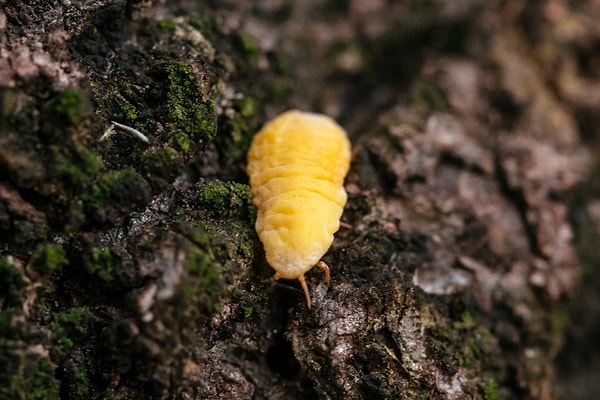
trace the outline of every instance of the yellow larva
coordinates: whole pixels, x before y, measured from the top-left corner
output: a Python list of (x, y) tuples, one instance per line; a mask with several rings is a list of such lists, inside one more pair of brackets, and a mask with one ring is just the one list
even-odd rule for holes
[(249, 150), (247, 170), (252, 190), (253, 203), (259, 208), (255, 227), (264, 247), (267, 261), (276, 272), (275, 279), (298, 279), (305, 293), (307, 304), (311, 308), (310, 297), (304, 276), (315, 265), (325, 270), (327, 283), (329, 283), (329, 267), (319, 259), (327, 252), (333, 241), (333, 235), (339, 228), (340, 220), (347, 197), (343, 184), (350, 162), (350, 143), (343, 128), (332, 119), (323, 115), (292, 110), (284, 113), (267, 123), (256, 135)]

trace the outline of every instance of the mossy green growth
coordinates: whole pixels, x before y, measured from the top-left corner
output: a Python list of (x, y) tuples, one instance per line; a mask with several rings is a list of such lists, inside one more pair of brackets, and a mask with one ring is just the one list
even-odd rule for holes
[(92, 315), (87, 309), (80, 307), (76, 307), (64, 311), (56, 315), (50, 326), (53, 337), (54, 349), (59, 355), (64, 356), (72, 349), (75, 344), (83, 341), (91, 334), (92, 320)]
[(59, 398), (59, 385), (57, 381), (54, 377), (54, 369), (47, 358), (42, 357), (34, 353), (26, 353), (23, 359), (19, 360), (19, 367), (12, 370), (2, 372), (10, 374), (7, 383), (0, 385), (0, 399), (29, 400), (47, 400)]
[(140, 161), (141, 166), (144, 171), (153, 175), (169, 180), (174, 179), (177, 174), (182, 163), (181, 157), (175, 150), (170, 147), (166, 147), (161, 149), (147, 151), (141, 156)]
[(254, 99), (252, 97), (244, 96), (239, 102), (239, 107), (241, 116), (248, 118), (254, 115), (256, 111), (256, 103)]
[(143, 178), (131, 167), (130, 167), (119, 170), (112, 170), (104, 173), (92, 189), (92, 195), (98, 199), (101, 199), (103, 203), (108, 200), (122, 197), (127, 195), (126, 189), (131, 187), (133, 182)]
[(101, 158), (96, 154), (89, 150), (81, 148), (78, 153), (74, 153), (62, 144), (51, 144), (49, 148), (53, 168), (55, 168), (59, 178), (63, 178), (77, 189), (80, 189), (91, 182), (94, 175), (98, 173), (103, 166)]
[(225, 292), (226, 287), (222, 273), (223, 266), (216, 262), (212, 254), (199, 247), (192, 247), (187, 252), (185, 263), (188, 271), (189, 277), (182, 285), (181, 290), (187, 306), (189, 306), (193, 303), (196, 307), (200, 306), (205, 312), (210, 313), (216, 312), (220, 307), (220, 298)]
[(68, 377), (68, 391), (71, 396), (70, 398), (74, 398), (83, 399), (90, 398), (91, 389), (91, 385), (89, 375), (85, 365), (80, 364), (76, 366), (76, 367)]
[(487, 357), (489, 357), (489, 353), (493, 351), (492, 340), (492, 335), (486, 327), (479, 327), (474, 329), (473, 329), (464, 335), (465, 343), (459, 357), (459, 361), (461, 365), (467, 368), (472, 368), (474, 364), (483, 360), (485, 362)]
[(484, 390), (484, 399), (487, 400), (498, 400), (499, 398), (499, 391), (498, 384), (496, 380), (492, 378), (487, 383)]
[[(235, 247), (235, 254), (240, 256), (244, 259), (249, 259), (253, 257), (254, 252), (253, 248), (255, 233), (254, 229), (248, 228), (246, 224), (242, 225), (244, 226), (239, 226), (237, 229), (238, 234), (234, 243), (232, 243)], [(238, 223), (232, 224), (232, 228), (235, 229)], [(254, 206), (252, 206), (251, 210), (255, 210)], [(254, 216), (251, 220), (255, 220)]]
[(58, 244), (47, 243), (38, 246), (33, 255), (31, 261), (32, 268), (38, 273), (42, 275), (48, 275), (61, 270), (63, 266), (69, 265), (69, 261), (62, 246)]
[(130, 121), (133, 121), (138, 118), (138, 114), (135, 106), (127, 102), (120, 103), (121, 107), (121, 111), (124, 118)]
[(188, 153), (196, 150), (200, 143), (211, 141), (216, 136), (216, 111), (214, 101), (205, 99), (208, 95), (208, 89), (200, 83), (191, 66), (185, 63), (177, 61), (164, 66), (162, 73), (166, 76), (167, 81), (166, 106), (166, 118), (169, 135), (167, 139), (170, 146), (184, 153)]
[(161, 30), (165, 31), (171, 34), (174, 34), (176, 30), (176, 25), (174, 21), (167, 19), (163, 19), (165, 20), (162, 20), (157, 23), (157, 27)]
[(3, 309), (11, 307), (19, 307), (24, 299), (24, 294), (25, 282), (23, 281), (21, 272), (15, 268), (11, 257), (2, 257), (0, 260), (0, 309)]
[(234, 182), (208, 182), (200, 191), (198, 197), (198, 202), (201, 207), (214, 217), (218, 217), (229, 218), (236, 215), (240, 215), (243, 211), (247, 210), (251, 199), (251, 195), (250, 186)]
[(274, 79), (270, 84), (265, 86), (264, 91), (264, 98), (266, 102), (272, 102), (283, 101), (287, 99), (294, 91), (293, 82), (287, 78), (281, 78), (279, 79)]
[(111, 282), (114, 278), (113, 273), (114, 275), (115, 264), (110, 250), (107, 246), (103, 248), (93, 247), (90, 252), (89, 257), (85, 265), (87, 272), (97, 277), (106, 282)]
[(467, 330), (472, 329), (476, 326), (476, 322), (475, 318), (472, 313), (468, 310), (464, 311), (466, 312), (463, 312), (461, 321), (455, 321), (453, 324), (454, 329), (461, 330)]
[(190, 25), (198, 30), (202, 33), (206, 35), (211, 35), (220, 32), (220, 25), (215, 19), (197, 15), (191, 15), (189, 21)]
[(234, 103), (234, 108), (238, 111), (230, 118), (225, 120), (223, 127), (223, 131), (227, 133), (229, 141), (225, 144), (223, 152), (227, 162), (237, 164), (245, 162), (245, 156), (255, 132), (257, 131), (257, 127), (253, 125), (251, 117), (255, 114), (256, 108), (256, 101), (251, 97), (246, 96)]
[(57, 114), (65, 118), (68, 122), (73, 123), (78, 119), (82, 117), (87, 113), (87, 109), (80, 95), (75, 89), (67, 88), (61, 94), (55, 109)]
[(237, 43), (244, 54), (246, 58), (248, 66), (255, 71), (258, 68), (261, 49), (257, 41), (251, 36), (238, 30), (237, 38)]
[(20, 307), (0, 311), (0, 399), (58, 399), (59, 383), (54, 379), (55, 372), (47, 357), (41, 356), (32, 344), (45, 343), (44, 335), (33, 327), (26, 319)]
[(118, 213), (127, 212), (134, 207), (144, 205), (149, 199), (151, 195), (149, 185), (141, 175), (131, 167), (118, 170), (109, 171), (102, 175), (91, 187), (88, 192), (83, 194), (81, 198), (87, 210), (100, 216), (104, 215), (108, 209), (117, 210)]

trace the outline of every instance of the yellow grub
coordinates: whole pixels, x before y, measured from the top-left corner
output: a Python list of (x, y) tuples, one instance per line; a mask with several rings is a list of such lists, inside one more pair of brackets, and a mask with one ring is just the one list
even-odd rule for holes
[(332, 119), (323, 115), (292, 110), (284, 113), (266, 124), (255, 136), (249, 151), (247, 171), (250, 178), (254, 204), (258, 207), (256, 229), (264, 247), (267, 260), (276, 272), (275, 278), (298, 279), (303, 287), (309, 309), (311, 305), (310, 296), (303, 275), (316, 265), (325, 270), (327, 284), (329, 280), (328, 266), (320, 260), (332, 244), (334, 234), (339, 228), (340, 220), (347, 197), (343, 184), (350, 162), (350, 143), (343, 128)]

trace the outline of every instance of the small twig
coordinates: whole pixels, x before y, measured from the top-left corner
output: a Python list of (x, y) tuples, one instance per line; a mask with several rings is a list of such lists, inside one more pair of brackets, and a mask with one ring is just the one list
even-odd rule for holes
[(119, 128), (124, 131), (130, 134), (134, 137), (146, 143), (149, 143), (149, 140), (147, 136), (138, 130), (129, 126), (115, 122), (116, 121), (111, 121), (111, 125), (107, 129), (100, 138), (99, 140), (102, 141), (113, 135), (115, 132), (115, 127)]

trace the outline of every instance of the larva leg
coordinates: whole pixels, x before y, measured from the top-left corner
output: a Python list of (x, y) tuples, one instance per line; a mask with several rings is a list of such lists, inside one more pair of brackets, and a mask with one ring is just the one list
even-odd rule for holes
[(321, 260), (315, 265), (324, 271), (325, 273), (325, 281), (328, 286), (330, 282), (330, 270), (328, 266), (325, 262)]
[[(306, 299), (308, 308), (311, 309), (311, 300), (309, 292), (308, 287), (305, 280), (304, 275), (301, 275), (298, 279), (304, 292)], [(282, 277), (276, 272), (273, 277), (274, 280), (278, 280)]]
[(306, 283), (304, 275), (301, 275), (298, 279), (305, 294), (306, 299), (307, 303), (308, 309), (311, 309), (311, 301), (309, 292), (308, 287)]

